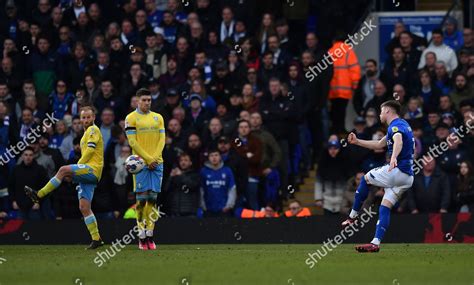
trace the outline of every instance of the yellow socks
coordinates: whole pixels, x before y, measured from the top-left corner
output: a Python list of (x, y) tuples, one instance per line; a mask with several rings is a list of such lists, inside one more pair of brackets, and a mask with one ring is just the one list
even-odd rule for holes
[(144, 239), (145, 237), (146, 215), (145, 211), (146, 207), (146, 203), (143, 201), (137, 201), (136, 206), (136, 218), (137, 224), (139, 231), (138, 235), (140, 239)]
[(84, 221), (90, 233), (92, 240), (93, 240), (97, 241), (101, 239), (99, 234), (98, 225), (95, 217), (94, 214), (92, 214), (84, 218)]
[(37, 194), (39, 198), (42, 198), (60, 186), (61, 182), (56, 176), (55, 176), (50, 179), (50, 181), (40, 190), (39, 190)]
[(153, 232), (155, 225), (155, 223), (158, 217), (157, 211), (155, 207), (156, 204), (151, 202), (147, 202), (145, 206), (146, 227), (147, 231), (149, 231)]

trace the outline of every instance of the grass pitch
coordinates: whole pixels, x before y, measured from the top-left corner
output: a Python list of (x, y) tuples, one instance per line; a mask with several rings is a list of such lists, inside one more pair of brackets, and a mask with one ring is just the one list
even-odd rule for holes
[[(73, 284), (77, 285), (112, 284), (179, 284), (184, 285), (207, 284), (281, 284), (290, 285), (313, 284), (380, 284), (395, 285), (418, 284), (474, 284), (474, 245), (462, 244), (385, 244), (378, 254), (357, 254), (351, 244), (341, 245), (326, 255), (311, 269), (305, 264), (308, 254), (320, 249), (322, 245), (240, 245), (159, 245), (156, 251), (140, 251), (134, 246), (129, 246), (119, 252), (100, 268), (94, 263), (97, 253), (83, 250), (85, 246), (0, 246), (0, 284)], [(109, 248), (109, 244), (101, 249)]]

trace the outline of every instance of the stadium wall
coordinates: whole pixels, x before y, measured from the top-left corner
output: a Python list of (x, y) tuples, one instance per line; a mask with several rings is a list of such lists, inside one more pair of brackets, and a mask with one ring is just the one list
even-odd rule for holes
[[(284, 243), (323, 243), (341, 233), (340, 224), (343, 216), (313, 216), (306, 218), (274, 218), (264, 219), (208, 218), (204, 219), (182, 218), (164, 218), (157, 221), (156, 239), (159, 244), (261, 244), (269, 243), (273, 244)], [(392, 215), (391, 225), (384, 242), (393, 243), (474, 243), (474, 220), (471, 214), (420, 214), (418, 215)], [(38, 222), (15, 220), (0, 220), (0, 245), (5, 244), (44, 244), (48, 245), (61, 244), (86, 244), (89, 240), (89, 236), (82, 220), (42, 221)], [(120, 239), (131, 231), (135, 224), (134, 220), (99, 220), (99, 226), (103, 239), (108, 242)], [(374, 232), (377, 216), (375, 215), (365, 226), (361, 228), (351, 237), (343, 242), (347, 243), (358, 243), (370, 241)]]

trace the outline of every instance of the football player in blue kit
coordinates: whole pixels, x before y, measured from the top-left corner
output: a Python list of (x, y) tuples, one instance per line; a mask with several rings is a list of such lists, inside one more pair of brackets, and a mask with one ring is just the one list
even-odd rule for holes
[(390, 157), (390, 163), (384, 166), (373, 169), (363, 176), (355, 194), (355, 200), (349, 216), (342, 224), (343, 228), (353, 224), (357, 225), (357, 220), (358, 214), (365, 199), (367, 198), (369, 190), (369, 185), (372, 185), (384, 188), (385, 192), (379, 211), (379, 219), (376, 226), (375, 236), (370, 243), (356, 246), (356, 250), (360, 252), (378, 252), (380, 249), (380, 244), (389, 225), (391, 208), (395, 205), (405, 191), (409, 189), (413, 184), (414, 176), (412, 167), (413, 165), (415, 142), (412, 130), (408, 123), (400, 117), (400, 112), (401, 106), (399, 102), (394, 100), (384, 102), (381, 106), (380, 121), (388, 126), (387, 135), (378, 141), (370, 141), (358, 139), (354, 133), (350, 133), (348, 137), (348, 142), (352, 144), (374, 150), (383, 148), (387, 146)]

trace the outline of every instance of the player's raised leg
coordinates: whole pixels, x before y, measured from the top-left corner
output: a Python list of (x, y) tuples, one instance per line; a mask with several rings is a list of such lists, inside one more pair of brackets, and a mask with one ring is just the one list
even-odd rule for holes
[(28, 186), (25, 186), (24, 189), (26, 194), (34, 203), (38, 203), (40, 199), (44, 197), (53, 191), (60, 186), (64, 177), (68, 176), (72, 176), (73, 172), (71, 166), (72, 165), (67, 165), (60, 167), (60, 168), (54, 177), (52, 177), (46, 185), (37, 192)]
[(362, 206), (364, 201), (367, 199), (369, 192), (369, 187), (366, 180), (365, 175), (361, 178), (361, 180), (357, 189), (355, 193), (355, 198), (353, 206), (351, 211), (349, 215), (349, 218), (342, 222), (342, 226), (344, 227), (349, 226), (354, 223)]

